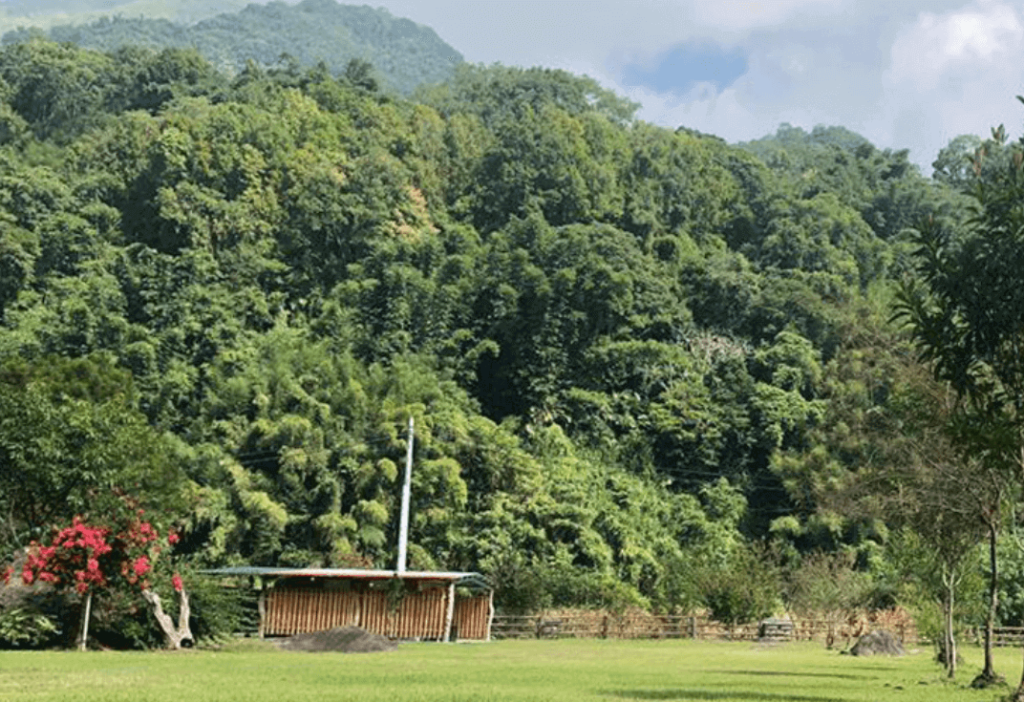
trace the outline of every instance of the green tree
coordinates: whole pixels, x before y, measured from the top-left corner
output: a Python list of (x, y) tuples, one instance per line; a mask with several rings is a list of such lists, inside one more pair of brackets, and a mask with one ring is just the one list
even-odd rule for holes
[[(918, 235), (917, 279), (908, 279), (901, 288), (896, 315), (908, 324), (923, 359), (931, 363), (938, 378), (951, 384), (963, 402), (954, 425), (956, 445), (966, 454), (978, 457), (992, 474), (1019, 484), (1024, 468), (1024, 358), (1020, 352), (1024, 331), (1024, 295), (1021, 288), (1020, 266), (1024, 264), (1024, 211), (1020, 204), (1024, 188), (1021, 166), (1024, 156), (1018, 148), (1001, 166), (977, 180), (972, 189), (979, 206), (966, 231), (956, 232), (935, 222), (925, 222)], [(996, 557), (995, 532), (1000, 508), (997, 501), (990, 509), (992, 525), (991, 556)], [(1002, 149), (1006, 134), (1001, 128), (993, 131), (992, 149)], [(985, 146), (975, 154), (974, 171), (981, 177)], [(1024, 677), (1016, 695), (1024, 698)], [(995, 677), (987, 663), (983, 676)], [(993, 566), (990, 573), (995, 580), (999, 571)]]
[(946, 146), (941, 149), (932, 165), (934, 179), (946, 183), (959, 190), (968, 190), (974, 181), (974, 161), (980, 148), (983, 144), (983, 140), (975, 135), (964, 134), (953, 138)]
[(736, 625), (755, 622), (772, 614), (778, 604), (781, 588), (777, 571), (769, 553), (753, 545), (744, 545), (733, 554), (724, 568), (710, 568), (704, 574), (703, 588), (705, 601), (713, 618), (725, 624), (731, 631)]
[(112, 71), (112, 61), (106, 55), (84, 51), (76, 47), (36, 39), (24, 43), (7, 45), (0, 52), (0, 76), (10, 88), (8, 101), (12, 110), (24, 120), (38, 138), (68, 140), (103, 120)]
[(51, 357), (39, 365), (9, 360), (0, 367), (0, 491), (4, 529), (0, 539), (6, 553), (42, 536), (49, 525), (70, 520), (75, 514), (99, 510), (119, 493), (138, 492), (146, 507), (160, 503), (161, 509), (172, 513), (183, 506), (184, 479), (175, 442), (150, 428), (136, 406), (129, 375), (113, 367), (108, 357), (98, 356), (74, 360)]

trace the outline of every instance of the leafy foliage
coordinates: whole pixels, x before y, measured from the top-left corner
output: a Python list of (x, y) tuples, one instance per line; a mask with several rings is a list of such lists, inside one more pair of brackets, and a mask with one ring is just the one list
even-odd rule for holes
[[(635, 106), (586, 78), (551, 70), (463, 66), (446, 85), (421, 90), (413, 100), (384, 96), (367, 64), (349, 64), (343, 75), (286, 61), (225, 76), (193, 50), (124, 49), (104, 53), (36, 40), (0, 48), (0, 116), (9, 129), (0, 146), (0, 498), (3, 548), (10, 553), (119, 489), (180, 526), (175, 555), (197, 568), (235, 564), (387, 567), (393, 563), (406, 420), (417, 426), (410, 567), (479, 570), (492, 579), (500, 606), (515, 611), (550, 605), (650, 606), (679, 612), (707, 604), (735, 623), (774, 608), (782, 586), (762, 542), (795, 564), (802, 552), (849, 549), (862, 569), (879, 572), (885, 522), (843, 509), (841, 488), (876, 458), (899, 455), (892, 400), (905, 366), (905, 343), (885, 318), (894, 275), (908, 261), (907, 216), (952, 223), (961, 196), (918, 175), (901, 152), (885, 153), (845, 130), (786, 131), (743, 150), (689, 130), (668, 131), (635, 120)], [(195, 611), (211, 608), (207, 635), (240, 619), (236, 604), (198, 592)], [(243, 12), (251, 20), (296, 9), (272, 6)], [(335, 11), (307, 0), (295, 12)]]
[(0, 609), (0, 648), (35, 648), (53, 641), (59, 629), (52, 619), (39, 612), (21, 608)]

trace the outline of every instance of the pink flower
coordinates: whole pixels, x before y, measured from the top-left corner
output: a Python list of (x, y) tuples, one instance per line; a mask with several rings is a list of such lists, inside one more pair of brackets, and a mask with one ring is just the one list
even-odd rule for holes
[(141, 576), (148, 572), (151, 567), (148, 556), (142, 555), (136, 559), (133, 565), (133, 569), (136, 576)]
[(176, 545), (180, 540), (180, 536), (175, 532), (169, 532), (167, 539), (170, 545)]
[(177, 592), (181, 592), (183, 589), (183, 582), (181, 577), (178, 573), (174, 573), (171, 580), (173, 588)]

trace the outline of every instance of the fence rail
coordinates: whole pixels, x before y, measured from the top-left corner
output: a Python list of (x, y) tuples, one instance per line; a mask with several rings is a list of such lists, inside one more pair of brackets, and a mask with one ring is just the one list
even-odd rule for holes
[[(706, 616), (678, 615), (658, 615), (640, 611), (621, 613), (598, 611), (563, 610), (530, 615), (495, 615), (492, 625), (492, 638), (502, 639), (586, 638), (659, 639), (798, 640), (817, 640), (843, 647), (852, 645), (860, 635), (875, 628), (885, 628), (906, 644), (917, 644), (919, 640), (915, 624), (906, 616), (865, 616), (856, 620), (832, 621), (817, 619), (788, 619), (784, 627), (775, 622), (766, 626), (756, 623), (729, 627)], [(1024, 641), (1024, 627), (1014, 630), (1018, 641)], [(1007, 632), (1003, 640), (1011, 641)]]
[[(1001, 647), (1010, 646), (1021, 646), (1024, 642), (1024, 627), (995, 627), (993, 630), (993, 645)], [(984, 641), (984, 631), (979, 629), (977, 633), (977, 637), (979, 641)]]
[(492, 625), (492, 636), (498, 638), (695, 638), (694, 617), (672, 615), (657, 616), (648, 621), (633, 621), (608, 614), (583, 613), (578, 615), (567, 614), (518, 616), (495, 615)]

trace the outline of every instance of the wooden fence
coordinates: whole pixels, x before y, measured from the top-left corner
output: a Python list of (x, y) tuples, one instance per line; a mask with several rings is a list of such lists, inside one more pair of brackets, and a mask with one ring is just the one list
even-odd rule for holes
[[(995, 627), (993, 630), (993, 645), (1000, 647), (1010, 646), (1017, 647), (1024, 645), (1024, 627)], [(974, 632), (974, 636), (980, 644), (984, 641), (984, 629), (979, 629)]]
[(583, 612), (521, 616), (495, 615), (492, 625), (492, 637), (498, 639), (571, 638), (693, 638), (693, 618), (673, 615), (653, 617), (648, 621), (631, 621), (612, 614), (596, 612)]
[[(492, 626), (492, 638), (499, 639), (569, 638), (662, 639), (690, 638), (695, 639), (746, 640), (817, 640), (827, 643), (831, 637), (833, 645), (844, 648), (855, 642), (857, 637), (875, 628), (885, 628), (906, 644), (916, 644), (920, 640), (913, 621), (905, 612), (863, 614), (840, 621), (816, 619), (791, 618), (792, 627), (763, 627), (758, 623), (730, 627), (701, 615), (659, 615), (638, 610), (621, 613), (603, 611), (560, 610), (525, 616), (495, 615)], [(1018, 635), (1024, 638), (1024, 627)]]

